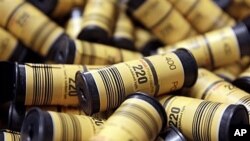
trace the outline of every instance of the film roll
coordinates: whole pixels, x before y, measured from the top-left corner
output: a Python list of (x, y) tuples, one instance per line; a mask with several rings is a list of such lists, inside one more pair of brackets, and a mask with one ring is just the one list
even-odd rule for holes
[(157, 136), (157, 134), (165, 129), (167, 120), (165, 111), (158, 101), (153, 98), (141, 93), (136, 93), (129, 96), (121, 105), (112, 115), (106, 122), (104, 126), (97, 135), (92, 138), (91, 137), (91, 141), (100, 141), (117, 140), (124, 141), (133, 140), (150, 141), (154, 140)]
[(232, 27), (227, 27), (209, 32), (203, 35), (202, 35), (184, 40), (175, 44), (158, 49), (158, 53), (160, 53), (174, 50), (177, 48), (182, 48), (182, 47), (187, 49), (191, 51), (194, 56), (196, 60), (199, 67), (203, 67), (208, 68), (210, 69), (219, 67), (233, 63), (240, 60), (241, 57), (244, 56), (248, 55), (250, 52), (249, 45), (250, 47), (250, 36), (248, 28), (249, 27), (248, 22), (239, 22), (236, 26)]
[(240, 104), (245, 106), (248, 111), (250, 116), (250, 94), (234, 86), (230, 83), (217, 76), (211, 72), (207, 70), (200, 68), (198, 71), (198, 78), (195, 84), (192, 88), (190, 88), (187, 95), (194, 98), (204, 99), (204, 100), (216, 102), (231, 104)]
[(183, 134), (187, 140), (212, 141), (217, 140), (219, 141), (230, 140), (230, 134), (231, 130), (234, 126), (245, 125), (249, 125), (249, 118), (248, 113), (246, 109), (243, 105), (234, 105), (224, 104), (212, 102), (191, 98), (179, 96), (165, 96), (160, 98), (159, 99), (160, 103), (164, 106), (168, 117), (168, 121), (167, 126), (172, 125), (178, 128)]
[(71, 40), (71, 45), (73, 50), (71, 50), (69, 54), (70, 54), (71, 58), (68, 58), (68, 63), (79, 64), (98, 65), (109, 65), (126, 61), (142, 58), (143, 57), (141, 53), (135, 52), (129, 50), (117, 48), (112, 46), (105, 45), (97, 43), (93, 43), (85, 41), (75, 40)]
[(163, 42), (168, 44), (173, 43), (177, 41), (182, 40), (188, 37), (192, 36), (196, 34), (196, 32), (189, 23), (168, 1), (164, 0), (138, 0), (136, 1), (132, 0), (128, 0), (126, 4), (128, 8), (136, 19), (139, 21), (149, 29)]
[(82, 29), (78, 37), (80, 39), (90, 41), (92, 42), (107, 43), (113, 31), (114, 25), (114, 20), (116, 9), (116, 0), (88, 0), (84, 9), (83, 14)]
[(184, 49), (179, 49), (174, 52), (163, 55), (158, 55), (152, 56), (137, 60), (125, 62), (117, 64), (94, 71), (89, 71), (88, 73), (84, 73), (78, 72), (75, 79), (78, 96), (82, 107), (84, 111), (87, 115), (91, 115), (97, 112), (115, 108), (119, 106), (125, 98), (129, 94), (139, 91), (144, 92), (152, 96), (158, 96), (165, 93), (177, 90), (183, 87), (191, 87), (195, 83), (197, 76), (197, 65), (191, 53)]
[(64, 34), (64, 30), (52, 21), (41, 12), (33, 6), (27, 2), (23, 0), (15, 0), (11, 1), (7, 0), (0, 1), (0, 12), (3, 13), (2, 17), (0, 21), (0, 26), (5, 28), (19, 39), (28, 47), (35, 52), (49, 60), (61, 63), (65, 63), (68, 56), (69, 41), (68, 37)]
[(33, 108), (28, 111), (25, 118), (21, 131), (21, 140), (36, 141), (48, 141), (71, 140), (79, 141), (84, 140), (88, 140), (98, 132), (99, 132), (105, 121), (91, 117), (80, 115), (75, 115), (62, 113), (50, 112), (43, 111), (38, 108)]

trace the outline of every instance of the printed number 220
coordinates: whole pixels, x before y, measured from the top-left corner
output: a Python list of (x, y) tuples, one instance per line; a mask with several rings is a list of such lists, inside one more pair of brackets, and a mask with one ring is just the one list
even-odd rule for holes
[(141, 65), (137, 65), (139, 66), (134, 66), (132, 67), (135, 72), (136, 76), (138, 79), (138, 83), (141, 84), (146, 83), (147, 82), (147, 78), (146, 75), (145, 77), (146, 73), (143, 69), (143, 66)]

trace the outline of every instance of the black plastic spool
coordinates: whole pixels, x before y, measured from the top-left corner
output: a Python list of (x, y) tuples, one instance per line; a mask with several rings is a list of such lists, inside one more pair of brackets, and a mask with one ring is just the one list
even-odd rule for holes
[(53, 125), (52, 120), (49, 114), (50, 113), (44, 112), (38, 108), (31, 108), (27, 113), (24, 120), (23, 125), (21, 129), (21, 140), (30, 141), (52, 141), (53, 139)]

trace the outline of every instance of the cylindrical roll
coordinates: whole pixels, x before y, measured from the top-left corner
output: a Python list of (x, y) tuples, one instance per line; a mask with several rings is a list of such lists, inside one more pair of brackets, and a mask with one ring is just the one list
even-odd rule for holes
[(134, 43), (134, 26), (132, 22), (128, 16), (126, 15), (125, 10), (120, 10), (119, 12), (117, 21), (115, 26), (114, 33), (112, 39), (113, 45), (118, 47), (131, 50), (135, 50)]
[(136, 94), (129, 96), (121, 105), (112, 115), (106, 122), (102, 130), (95, 136), (91, 138), (91, 141), (128, 141), (132, 140), (145, 141), (154, 141), (158, 134), (166, 128), (167, 117), (164, 109), (157, 100), (144, 94), (136, 93)]
[(174, 7), (178, 9), (182, 15), (186, 17), (188, 21), (192, 24), (195, 29), (201, 33), (203, 33), (226, 26), (231, 26), (235, 25), (235, 22), (233, 18), (232, 18), (226, 13), (222, 10), (211, 0), (184, 0), (180, 1), (172, 0), (167, 0), (172, 3)]
[(250, 115), (250, 95), (246, 92), (232, 85), (231, 83), (227, 82), (221, 78), (205, 69), (200, 68), (198, 72), (199, 72), (198, 78), (195, 84), (192, 88), (189, 89), (188, 96), (195, 98), (203, 99), (206, 100), (216, 102), (231, 104), (240, 104), (244, 105), (247, 109), (249, 113), (249, 117)]
[(159, 47), (163, 46), (163, 43), (159, 40), (152, 34), (146, 30), (139, 27), (136, 27), (135, 30), (135, 47), (137, 51), (141, 52), (144, 56), (148, 56), (154, 54)]
[(18, 132), (16, 132), (8, 130), (1, 130), (0, 133), (0, 140), (3, 141), (20, 141), (21, 137), (20, 138), (20, 133)]
[(75, 76), (76, 72), (80, 70), (87, 71), (97, 67), (93, 66), (71, 65), (59, 65), (37, 64), (27, 64), (23, 65), (9, 62), (0, 62), (1, 72), (1, 77), (7, 79), (1, 79), (0, 83), (4, 85), (0, 87), (2, 88), (1, 97), (2, 102), (3, 102), (15, 99), (15, 103), (23, 105), (65, 105), (63, 106), (72, 105), (78, 105), (78, 101), (75, 84)]
[(115, 108), (119, 106), (125, 98), (128, 95), (138, 91), (144, 92), (152, 96), (158, 96), (165, 93), (177, 90), (183, 87), (191, 87), (195, 83), (197, 76), (197, 66), (195, 61), (192, 55), (187, 50), (183, 49), (176, 50), (177, 51), (163, 55), (157, 55), (148, 57), (141, 59), (117, 64), (94, 71), (91, 71), (87, 73), (83, 73), (79, 72), (76, 75), (76, 83), (77, 91), (82, 107), (86, 114), (90, 115), (97, 112)]
[(114, 47), (106, 45), (84, 41), (76, 40), (72, 40), (71, 43), (72, 49), (75, 48), (73, 49), (75, 50), (71, 50), (69, 54), (70, 54), (71, 58), (68, 59), (68, 63), (79, 64), (98, 65), (106, 65), (118, 63), (142, 58), (143, 57), (140, 53)]
[(247, 68), (249, 69), (247, 69), (242, 73), (241, 73), (237, 79), (233, 82), (234, 85), (247, 92), (250, 93), (250, 67)]
[(185, 18), (166, 0), (128, 0), (127, 4), (128, 8), (133, 14), (134, 17), (142, 23), (149, 29), (163, 42), (169, 44), (169, 43), (173, 43), (177, 41), (182, 40), (188, 37), (192, 36), (196, 34), (196, 32)]
[(68, 141), (83, 141), (88, 140), (98, 132), (102, 127), (104, 123), (104, 121), (100, 119), (94, 119), (96, 118), (80, 115), (75, 115), (62, 113), (50, 112), (43, 111), (38, 108), (33, 108), (27, 112), (21, 131), (21, 140), (26, 141), (59, 141), (63, 140)]
[(246, 109), (243, 105), (234, 105), (224, 104), (212, 102), (191, 98), (179, 96), (166, 96), (159, 99), (161, 104), (165, 107), (166, 113), (168, 113), (168, 121), (167, 125), (172, 125), (178, 128), (183, 134), (187, 140), (202, 141), (230, 141), (231, 129), (236, 126), (245, 125), (249, 125), (249, 120), (248, 113)]
[(69, 45), (68, 40), (69, 40), (67, 36), (65, 36), (63, 29), (53, 22), (41, 12), (33, 6), (27, 2), (23, 0), (14, 0), (10, 1), (8, 0), (4, 0), (0, 2), (0, 13), (2, 13), (2, 17), (0, 20), (0, 26), (4, 27), (19, 39), (27, 46), (31, 48), (35, 52), (48, 59), (56, 61), (56, 62), (65, 63), (67, 58)]
[(84, 9), (83, 14), (82, 29), (78, 37), (85, 40), (93, 42), (107, 43), (112, 34), (114, 26), (115, 15), (116, 7), (116, 0), (88, 0)]
[(226, 27), (222, 29), (220, 29), (195, 37), (179, 42), (171, 46), (167, 46), (163, 48), (158, 49), (158, 53), (169, 51), (171, 51), (177, 48), (186, 48), (192, 52), (196, 60), (199, 67), (212, 68), (220, 67), (226, 65), (233, 63), (240, 60), (241, 56), (245, 56), (250, 54), (250, 34), (248, 29), (249, 27), (248, 23), (244, 23), (240, 22), (235, 26), (231, 28), (232, 27)]
[(65, 16), (65, 15), (70, 13), (71, 10), (75, 7), (83, 7), (85, 2), (85, 0), (26, 0), (31, 3), (46, 14), (51, 16), (54, 17), (60, 17)]
[[(231, 4), (229, 6), (226, 10), (229, 14), (239, 21), (249, 16), (250, 14), (250, 6), (243, 1), (245, 0), (232, 0)], [(224, 0), (220, 0), (222, 1)]]
[(72, 8), (71, 16), (67, 23), (66, 27), (64, 28), (66, 28), (66, 32), (71, 38), (76, 39), (81, 30), (82, 16), (82, 8), (77, 7), (73, 9)]

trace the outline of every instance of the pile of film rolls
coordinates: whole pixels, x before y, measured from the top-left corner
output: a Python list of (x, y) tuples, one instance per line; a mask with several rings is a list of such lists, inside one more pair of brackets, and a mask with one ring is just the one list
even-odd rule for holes
[(250, 141), (250, 0), (0, 0), (0, 135), (0, 141), (234, 141), (239, 140)]

